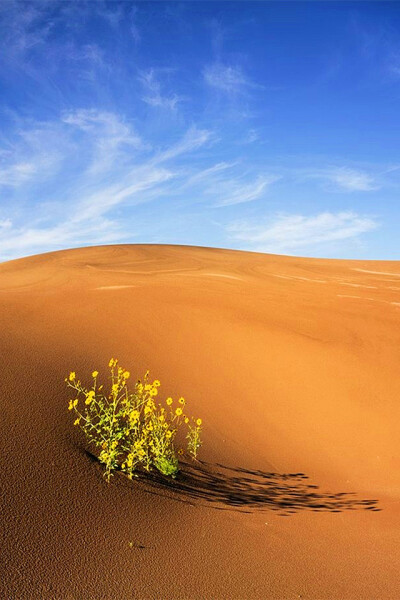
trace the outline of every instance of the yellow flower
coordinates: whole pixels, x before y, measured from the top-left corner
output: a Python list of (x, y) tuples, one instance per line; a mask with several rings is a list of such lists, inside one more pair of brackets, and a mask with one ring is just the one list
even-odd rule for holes
[(171, 397), (170, 397), (166, 399), (166, 404), (170, 406), (171, 405), (173, 401)]
[(167, 439), (170, 439), (172, 435), (172, 432), (171, 431), (167, 431), (165, 435)]
[(144, 410), (144, 414), (146, 415), (151, 413), (152, 412), (152, 408), (150, 406), (146, 406)]
[(77, 418), (74, 422), (74, 426), (78, 425), (80, 421), (80, 418)]
[(175, 413), (177, 416), (181, 416), (182, 414), (182, 410), (181, 408), (177, 408), (175, 412)]
[(165, 419), (164, 415), (161, 415), (158, 417), (160, 422), (163, 423)]
[(202, 422), (202, 420), (203, 419), (199, 418), (196, 420), (196, 424), (197, 426), (201, 426)]
[(76, 373), (74, 372), (70, 372), (69, 377), (69, 381), (74, 381), (76, 377)]
[(92, 377), (95, 378), (98, 376), (98, 371), (93, 371), (92, 373)]
[(186, 404), (185, 403), (185, 401), (183, 397), (179, 398), (179, 403), (182, 405)]
[(78, 403), (78, 399), (75, 399), (73, 402), (73, 408), (75, 408), (76, 407)]
[(89, 405), (94, 398), (95, 396), (95, 392), (92, 390), (87, 393), (87, 394), (85, 402), (86, 405)]
[(118, 391), (118, 384), (113, 384), (112, 387), (112, 391), (113, 393), (117, 393)]
[(130, 376), (130, 372), (126, 371), (123, 373), (123, 375), (124, 379), (128, 379)]
[(187, 417), (186, 416), (184, 421), (186, 425), (189, 421), (189, 418)]
[(69, 400), (69, 403), (68, 410), (72, 410), (73, 408), (73, 401), (71, 400)]
[(91, 396), (87, 396), (86, 401), (85, 399), (85, 404), (88, 405), (90, 405), (91, 401), (92, 403), (93, 397)]
[(136, 421), (139, 417), (139, 411), (135, 410), (134, 410), (130, 413), (129, 417), (131, 421)]
[(159, 386), (161, 385), (159, 380), (156, 380), (153, 382), (153, 386), (157, 387), (161, 387)]
[(152, 388), (149, 392), (150, 396), (153, 397), (157, 396), (158, 392), (157, 388)]
[(116, 365), (118, 361), (117, 359), (111, 358), (109, 362), (109, 367), (113, 367), (116, 366)]

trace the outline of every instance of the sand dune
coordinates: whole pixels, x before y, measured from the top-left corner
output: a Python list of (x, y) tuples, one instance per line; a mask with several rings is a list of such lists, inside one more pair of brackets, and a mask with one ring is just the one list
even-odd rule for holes
[[(400, 541), (400, 289), (387, 283), (399, 279), (400, 262), (320, 260), (181, 246), (122, 245), (87, 248), (50, 253), (0, 264), (1, 414), (1, 556), (0, 598), (15, 599), (281, 599), (393, 599), (399, 597)], [(100, 465), (88, 455), (83, 434), (72, 427), (64, 378), (71, 368), (81, 375), (96, 369), (105, 375), (111, 355), (137, 376), (147, 369), (162, 382), (164, 394), (185, 395), (193, 413), (202, 417), (205, 427), (202, 463), (186, 465), (176, 481), (168, 484), (155, 476), (132, 482), (117, 474), (109, 486), (102, 478)]]

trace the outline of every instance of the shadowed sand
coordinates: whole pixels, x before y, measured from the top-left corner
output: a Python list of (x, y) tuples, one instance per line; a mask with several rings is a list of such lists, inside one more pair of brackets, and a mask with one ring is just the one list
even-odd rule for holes
[[(122, 245), (79, 249), (46, 254), (0, 264), (1, 417), (0, 422), (1, 561), (0, 597), (16, 599), (162, 599), (397, 599), (400, 562), (400, 375), (400, 262), (319, 260), (180, 246)], [(131, 482), (118, 472), (107, 486), (100, 466), (72, 421), (64, 379), (71, 369), (83, 378), (96, 368), (105, 377), (111, 355), (138, 377), (149, 367), (152, 377), (161, 379), (161, 394), (186, 397), (189, 411), (204, 420), (204, 446), (198, 463), (185, 463), (176, 480), (143, 475)]]

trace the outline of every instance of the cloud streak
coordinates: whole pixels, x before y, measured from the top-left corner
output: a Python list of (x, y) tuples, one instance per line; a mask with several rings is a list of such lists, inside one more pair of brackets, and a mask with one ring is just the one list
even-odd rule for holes
[(243, 183), (234, 179), (228, 182), (226, 182), (222, 189), (212, 190), (208, 190), (208, 192), (221, 197), (216, 201), (215, 206), (219, 207), (230, 206), (250, 202), (261, 198), (267, 190), (269, 186), (279, 180), (281, 176), (270, 174), (272, 175), (260, 175), (253, 181)]
[(374, 180), (374, 178), (366, 173), (352, 169), (346, 168), (339, 168), (329, 173), (326, 174), (327, 179), (341, 189), (349, 192), (356, 191), (373, 191), (378, 189), (379, 187)]
[(103, 173), (109, 170), (115, 163), (119, 159), (124, 158), (124, 152), (128, 147), (130, 151), (144, 149), (145, 147), (140, 137), (131, 126), (114, 113), (106, 111), (101, 111), (94, 109), (81, 109), (64, 113), (62, 120), (63, 122), (80, 130), (91, 137), (93, 157), (89, 169), (92, 174)]
[(207, 66), (203, 70), (203, 77), (206, 84), (215, 90), (226, 93), (226, 94), (235, 95), (242, 93), (251, 88), (261, 87), (254, 83), (247, 77), (239, 66), (233, 66), (224, 64), (220, 62), (216, 62)]
[(178, 160), (184, 161), (212, 139), (212, 132), (192, 126), (176, 141), (160, 149), (152, 149), (122, 117), (114, 113), (90, 109), (79, 109), (62, 113), (58, 121), (42, 123), (29, 123), (27, 127), (19, 130), (19, 141), (13, 149), (1, 151), (0, 185), (7, 186), (17, 193), (20, 186), (32, 183), (43, 165), (47, 156), (57, 155), (57, 161), (49, 162), (45, 185), (50, 189), (57, 182), (59, 169), (63, 166), (64, 189), (54, 199), (49, 195), (42, 197), (42, 202), (33, 206), (25, 198), (26, 214), (22, 224), (18, 216), (21, 212), (16, 209), (16, 219), (12, 218), (13, 207), (0, 222), (0, 261), (22, 254), (61, 248), (80, 244), (109, 243), (135, 237), (137, 233), (125, 220), (119, 210), (123, 205), (136, 206), (153, 200), (162, 196), (166, 184), (175, 181), (180, 185), (183, 171), (169, 164)]
[(176, 94), (169, 96), (161, 94), (161, 84), (157, 78), (154, 69), (150, 69), (141, 73), (138, 78), (145, 91), (145, 95), (142, 97), (142, 101), (151, 106), (162, 108), (174, 111), (177, 109), (178, 103), (182, 101), (184, 98)]
[(334, 191), (351, 192), (367, 192), (379, 190), (380, 185), (372, 175), (361, 170), (347, 167), (330, 167), (328, 168), (319, 168), (303, 170), (303, 177), (307, 179), (314, 179), (319, 180), (328, 185), (330, 189)]
[(374, 230), (379, 224), (370, 217), (362, 216), (350, 211), (336, 213), (325, 212), (310, 216), (300, 215), (281, 215), (261, 223), (253, 223), (246, 221), (240, 221), (230, 224), (227, 229), (228, 236), (232, 239), (242, 242), (247, 249), (263, 252), (283, 252), (311, 248), (316, 245), (358, 238), (362, 234)]

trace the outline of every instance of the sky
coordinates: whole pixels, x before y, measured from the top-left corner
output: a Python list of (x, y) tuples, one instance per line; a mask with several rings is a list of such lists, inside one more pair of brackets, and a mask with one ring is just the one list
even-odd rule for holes
[(184, 244), (313, 257), (400, 260), (400, 3), (380, 1), (219, 2), (41, 1), (30, 2), (0, 1), (0, 261), (67, 248), (118, 243)]

